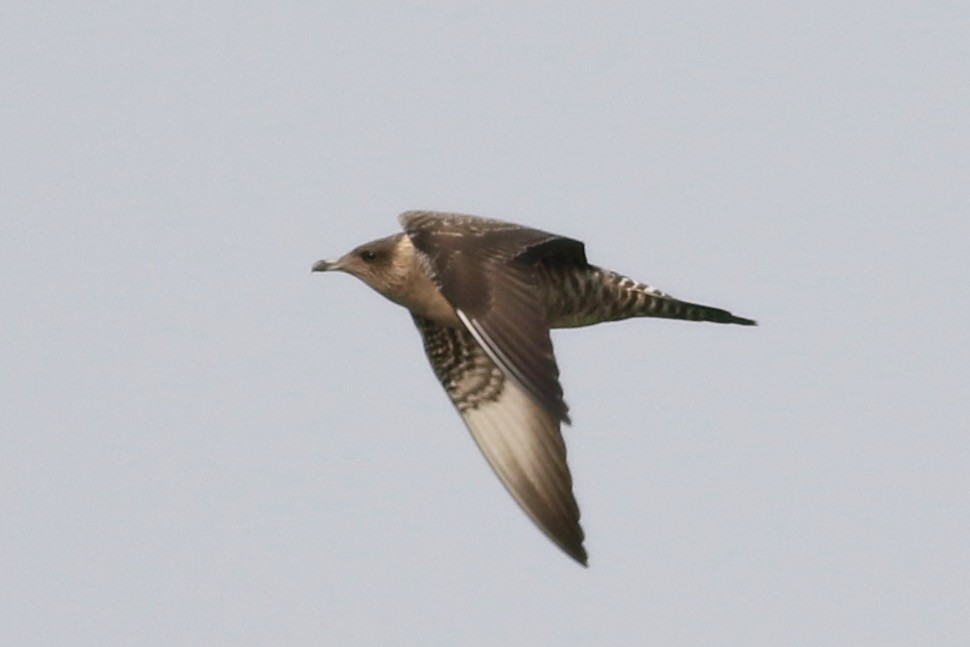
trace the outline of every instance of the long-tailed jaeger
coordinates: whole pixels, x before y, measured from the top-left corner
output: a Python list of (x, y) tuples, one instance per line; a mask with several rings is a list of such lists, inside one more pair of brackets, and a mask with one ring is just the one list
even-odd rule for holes
[(652, 317), (750, 325), (756, 322), (717, 308), (681, 301), (655, 288), (587, 263), (583, 242), (519, 225), (469, 215), (411, 210), (399, 216), (404, 232), (358, 246), (337, 260), (322, 260), (312, 265), (312, 271), (337, 270), (352, 274), (387, 298), (409, 310), (420, 333), (433, 370), (495, 473), (523, 510), (546, 535), (571, 557), (585, 566), (588, 560), (559, 423), (570, 423), (550, 336), (550, 329), (583, 326), (635, 317)]

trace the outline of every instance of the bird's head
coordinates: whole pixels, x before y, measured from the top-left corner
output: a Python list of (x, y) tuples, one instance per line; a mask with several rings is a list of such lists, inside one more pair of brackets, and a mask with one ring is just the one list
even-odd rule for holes
[(312, 265), (311, 272), (340, 271), (353, 275), (380, 293), (386, 296), (392, 295), (406, 276), (407, 269), (401, 248), (406, 235), (398, 234), (360, 245), (336, 260), (321, 260)]

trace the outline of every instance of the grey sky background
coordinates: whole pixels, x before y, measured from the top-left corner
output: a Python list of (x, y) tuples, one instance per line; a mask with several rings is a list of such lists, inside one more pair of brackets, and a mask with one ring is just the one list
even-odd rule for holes
[[(970, 635), (970, 452), (966, 420), (970, 347), (970, 14), (960, 3), (289, 3), (4, 3), (0, 13), (0, 358), (0, 643), (7, 645), (347, 644), (959, 645)], [(309, 275), (311, 263), (397, 230), (396, 213), (411, 208), (458, 210), (520, 222), (584, 240), (590, 260), (690, 299), (760, 320), (756, 329), (643, 319), (553, 334), (574, 425), (565, 432), (590, 555), (589, 570), (570, 562), (527, 521), (491, 473), (430, 371), (408, 314), (349, 277)]]

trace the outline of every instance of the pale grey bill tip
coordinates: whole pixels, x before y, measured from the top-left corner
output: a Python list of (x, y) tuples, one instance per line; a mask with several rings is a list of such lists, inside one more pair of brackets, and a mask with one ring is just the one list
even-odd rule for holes
[(322, 259), (314, 263), (311, 269), (311, 272), (318, 272), (327, 271), (331, 269), (337, 262), (333, 260)]

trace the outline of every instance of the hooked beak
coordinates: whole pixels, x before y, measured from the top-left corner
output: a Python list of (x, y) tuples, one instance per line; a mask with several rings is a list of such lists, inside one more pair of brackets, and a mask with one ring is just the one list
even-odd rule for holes
[(339, 269), (339, 262), (335, 260), (322, 260), (315, 262), (311, 269), (311, 272), (320, 272), (327, 271), (335, 269)]

